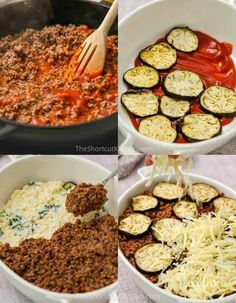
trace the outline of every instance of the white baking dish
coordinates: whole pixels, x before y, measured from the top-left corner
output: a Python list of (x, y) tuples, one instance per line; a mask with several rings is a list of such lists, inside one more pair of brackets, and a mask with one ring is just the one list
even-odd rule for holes
[[(134, 281), (142, 290), (145, 293), (155, 302), (160, 303), (224, 303), (236, 303), (236, 294), (233, 294), (226, 297), (210, 300), (192, 300), (185, 298), (169, 293), (152, 283), (147, 279), (137, 270), (131, 265), (124, 255), (120, 249), (119, 251), (119, 256), (124, 264), (127, 270)], [(144, 191), (145, 187), (145, 183), (147, 182), (148, 178), (144, 178), (135, 184), (120, 197), (118, 204), (118, 212), (120, 216), (129, 204), (131, 198), (139, 194)], [(221, 192), (230, 197), (236, 199), (236, 192), (228, 187), (219, 182), (212, 179), (195, 174), (189, 174), (193, 182), (205, 182), (214, 186)], [(152, 185), (147, 189), (150, 189), (158, 182), (163, 180), (163, 177), (159, 177), (155, 176)], [(174, 176), (170, 181), (175, 181)], [(142, 174), (141, 169), (138, 174)]]
[[(119, 25), (119, 92), (120, 94), (127, 90), (122, 78), (125, 71), (133, 66), (134, 61), (139, 51), (167, 33), (171, 28), (181, 25), (186, 25), (194, 29), (199, 30), (216, 38), (220, 41), (226, 41), (234, 44), (234, 48), (233, 57), (236, 58), (236, 6), (235, 1), (227, 0), (156, 0), (141, 7), (134, 11), (121, 21)], [(222, 135), (206, 141), (188, 144), (166, 143), (154, 140), (139, 134), (133, 126), (126, 111), (119, 101), (119, 126), (126, 139), (119, 149), (121, 154), (135, 154), (134, 147), (141, 152), (152, 154), (160, 153), (165, 154), (178, 154), (189, 153), (187, 154), (207, 153), (214, 150), (233, 138), (236, 134), (236, 119), (231, 123), (223, 128)]]
[[(103, 167), (95, 163), (85, 159), (73, 156), (29, 156), (16, 160), (0, 170), (0, 182), (1, 186), (0, 197), (0, 202), (1, 206), (7, 200), (9, 196), (15, 189), (20, 188), (30, 181), (35, 180), (43, 181), (58, 180), (81, 182), (81, 181), (95, 183), (101, 182), (107, 175), (109, 171)], [(98, 290), (87, 293), (77, 294), (65, 294), (52, 292), (38, 287), (26, 281), (15, 273), (0, 260), (0, 269), (12, 285), (22, 293), (35, 302), (40, 303), (103, 303), (108, 302), (111, 293), (117, 289), (117, 282)], [(108, 212), (115, 216), (117, 215), (116, 198), (117, 191), (116, 186), (116, 180), (112, 179), (107, 185), (109, 200), (105, 205)]]

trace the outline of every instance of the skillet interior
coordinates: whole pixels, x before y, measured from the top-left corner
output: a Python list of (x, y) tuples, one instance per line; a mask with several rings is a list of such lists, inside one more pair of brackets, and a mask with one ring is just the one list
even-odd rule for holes
[[(1, 148), (1, 153), (77, 153), (76, 145), (84, 146), (105, 147), (112, 147), (113, 151), (107, 151), (107, 153), (116, 153), (114, 147), (117, 146), (117, 113), (103, 119), (77, 126), (45, 128), (39, 127), (34, 127), (17, 123), (13, 121), (0, 120), (0, 127), (6, 124), (16, 125), (18, 127), (9, 135), (7, 135)], [(96, 28), (100, 25), (108, 10), (109, 6), (105, 4), (100, 4), (83, 0), (72, 0), (68, 1), (62, 0), (28, 0), (20, 1), (14, 0), (8, 4), (0, 3), (0, 36), (4, 36), (17, 33), (27, 28), (31, 28), (40, 29), (47, 25), (59, 24), (63, 25), (67, 25), (71, 23), (78, 25), (85, 24), (92, 28)], [(114, 23), (109, 34), (117, 34), (117, 22)], [(97, 150), (90, 151), (86, 150), (78, 153), (101, 153), (102, 152)]]

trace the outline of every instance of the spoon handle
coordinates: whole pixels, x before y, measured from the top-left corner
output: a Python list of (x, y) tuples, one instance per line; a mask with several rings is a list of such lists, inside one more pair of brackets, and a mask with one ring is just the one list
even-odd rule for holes
[(114, 21), (118, 14), (118, 0), (114, 0), (112, 5), (103, 21), (99, 28), (101, 30), (107, 35)]
[(111, 172), (102, 182), (103, 186), (104, 185), (111, 179), (116, 175), (117, 175), (118, 171), (118, 167), (117, 169)]

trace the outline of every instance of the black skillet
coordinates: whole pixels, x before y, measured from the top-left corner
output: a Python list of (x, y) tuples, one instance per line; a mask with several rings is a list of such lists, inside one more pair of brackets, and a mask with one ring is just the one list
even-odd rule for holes
[[(79, 125), (64, 127), (44, 127), (25, 125), (11, 121), (0, 119), (0, 154), (8, 153), (13, 154), (35, 153), (50, 154), (61, 154), (65, 153), (76, 154), (112, 154), (116, 153), (117, 143), (117, 113), (103, 119), (88, 123)], [(0, 36), (17, 33), (27, 28), (33, 28), (40, 29), (46, 25), (57, 24), (66, 25), (72, 23), (77, 25), (84, 24), (95, 29), (100, 25), (110, 6), (109, 2), (103, 1), (99, 3), (93, 1), (83, 0), (45, 0), (3, 1), (0, 4)], [(117, 20), (111, 29), (110, 34), (117, 34)]]

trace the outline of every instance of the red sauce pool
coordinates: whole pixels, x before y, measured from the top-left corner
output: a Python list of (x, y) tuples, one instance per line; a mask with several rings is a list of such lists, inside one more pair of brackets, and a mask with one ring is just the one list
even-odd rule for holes
[[(234, 47), (229, 42), (220, 42), (213, 38), (199, 31), (195, 31), (199, 39), (199, 47), (197, 51), (189, 54), (177, 51), (178, 58), (176, 63), (172, 68), (167, 71), (160, 73), (162, 79), (170, 72), (178, 69), (189, 70), (199, 74), (207, 88), (213, 85), (221, 85), (229, 88), (235, 90), (236, 86), (236, 69), (231, 56)], [(204, 113), (197, 100), (191, 101), (191, 113)], [(135, 117), (131, 114), (129, 114), (132, 123), (135, 128), (138, 129), (141, 119)], [(233, 121), (233, 118), (224, 117), (220, 119), (222, 127), (229, 124)], [(162, 87), (158, 86), (152, 90), (156, 95), (160, 97), (164, 95)], [(175, 143), (189, 143), (179, 134)], [(138, 66), (142, 64), (138, 57), (134, 61), (134, 66)], [(159, 43), (165, 41), (165, 38), (161, 38), (155, 43)]]

